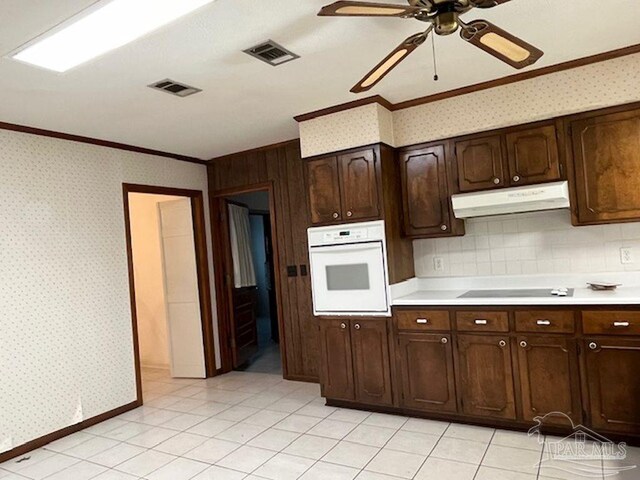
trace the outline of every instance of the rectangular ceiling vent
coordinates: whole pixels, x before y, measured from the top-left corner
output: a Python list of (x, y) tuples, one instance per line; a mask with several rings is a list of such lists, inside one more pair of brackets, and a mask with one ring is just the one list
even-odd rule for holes
[(191, 86), (168, 79), (165, 79), (147, 86), (151, 88), (155, 89), (181, 97), (186, 97), (202, 91), (202, 90)]
[(293, 60), (300, 58), (300, 57), (270, 39), (268, 41), (243, 51), (246, 53), (273, 66), (278, 66)]

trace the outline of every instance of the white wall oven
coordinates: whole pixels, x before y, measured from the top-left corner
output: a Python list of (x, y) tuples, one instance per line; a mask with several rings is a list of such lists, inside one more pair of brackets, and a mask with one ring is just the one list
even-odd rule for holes
[(384, 221), (369, 222), (325, 227), (308, 228), (309, 249), (314, 312), (315, 316), (338, 315), (368, 315), (390, 316), (391, 312), (384, 226)]

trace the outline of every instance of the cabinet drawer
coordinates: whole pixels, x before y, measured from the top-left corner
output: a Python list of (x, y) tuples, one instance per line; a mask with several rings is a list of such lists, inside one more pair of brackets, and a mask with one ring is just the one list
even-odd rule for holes
[(428, 330), (450, 330), (451, 326), (450, 324), (449, 311), (437, 311), (397, 311), (395, 314), (397, 321), (397, 326), (399, 330), (421, 331)]
[(508, 312), (502, 311), (490, 311), (468, 312), (459, 312), (456, 312), (456, 323), (458, 331), (472, 331), (477, 332), (481, 331), (492, 332), (509, 332)]
[(640, 335), (640, 311), (582, 311), (582, 318), (583, 330), (585, 334), (602, 334), (625, 335)]
[(515, 311), (515, 328), (517, 332), (548, 333), (575, 333), (575, 315), (573, 311), (536, 310), (526, 311)]

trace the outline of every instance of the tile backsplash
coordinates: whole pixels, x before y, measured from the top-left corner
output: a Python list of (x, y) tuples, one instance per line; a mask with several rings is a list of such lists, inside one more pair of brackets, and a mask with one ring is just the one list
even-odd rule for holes
[[(569, 210), (549, 211), (471, 219), (466, 221), (466, 235), (462, 237), (416, 240), (414, 246), (416, 277), (449, 276), (536, 274), (640, 271), (640, 223), (633, 223), (577, 227), (572, 226)], [(622, 264), (620, 248), (631, 248), (632, 263)], [(436, 263), (441, 263), (442, 269), (436, 270)]]

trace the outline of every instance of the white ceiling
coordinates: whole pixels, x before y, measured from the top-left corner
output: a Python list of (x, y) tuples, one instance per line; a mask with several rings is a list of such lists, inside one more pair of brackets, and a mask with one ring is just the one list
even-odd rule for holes
[[(320, 7), (332, 0), (219, 0), (178, 21), (131, 44), (61, 75), (32, 67), (7, 58), (8, 53), (91, 4), (96, 0), (1, 0), (0, 5), (0, 121), (15, 123), (193, 156), (205, 159), (297, 137), (297, 125), (292, 116), (375, 94), (397, 102), (506, 76), (517, 72), (455, 36), (436, 38), (440, 81), (433, 83), (431, 45), (426, 43), (373, 90), (358, 96), (348, 93), (351, 87), (405, 37), (425, 28), (421, 22), (401, 19), (323, 18), (315, 16)], [(471, 11), (465, 18), (486, 18), (544, 50), (545, 55), (533, 69), (640, 43), (640, 11), (635, 0), (514, 0), (497, 8)], [(274, 68), (245, 55), (242, 50), (270, 38), (302, 56), (299, 60)], [(149, 89), (148, 84), (167, 77), (204, 89), (202, 93), (183, 99)], [(388, 0), (403, 5), (403, 0)]]

